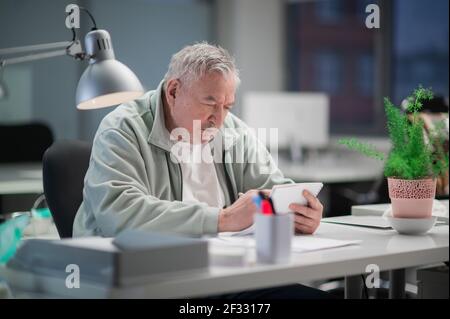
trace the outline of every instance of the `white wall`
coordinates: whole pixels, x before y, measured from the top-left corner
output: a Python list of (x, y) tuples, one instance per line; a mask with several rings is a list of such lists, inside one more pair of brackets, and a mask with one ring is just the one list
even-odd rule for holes
[[(11, 94), (6, 102), (0, 101), (0, 108), (8, 108), (9, 111), (0, 113), (0, 123), (6, 123), (36, 120), (42, 121), (49, 124), (57, 137), (72, 138), (77, 138), (78, 115), (75, 106), (75, 90), (77, 82), (77, 76), (79, 65), (70, 58), (63, 56), (50, 59), (30, 62), (24, 64), (7, 66), (5, 70), (3, 79)], [(64, 25), (65, 16), (64, 15), (66, 3), (64, 1), (40, 0), (38, 5), (33, 0), (0, 0), (0, 48), (5, 48), (71, 40), (71, 33)]]
[(217, 37), (217, 43), (225, 47), (235, 56), (237, 64), (241, 71), (241, 78), (242, 82), (239, 91), (239, 96), (248, 91), (279, 91), (285, 88), (285, 75), (284, 68), (285, 54), (284, 49), (285, 1), (281, 0), (217, 0), (215, 9)]

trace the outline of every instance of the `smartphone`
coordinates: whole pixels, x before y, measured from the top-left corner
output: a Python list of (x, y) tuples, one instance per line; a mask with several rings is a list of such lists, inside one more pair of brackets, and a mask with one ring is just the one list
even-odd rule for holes
[(292, 212), (289, 208), (290, 203), (296, 203), (302, 205), (307, 205), (307, 200), (303, 195), (303, 191), (307, 190), (316, 197), (323, 187), (323, 183), (315, 182), (310, 183), (301, 183), (281, 185), (277, 185), (273, 186), (271, 193), (271, 198), (273, 203), (274, 209), (277, 214), (286, 214)]

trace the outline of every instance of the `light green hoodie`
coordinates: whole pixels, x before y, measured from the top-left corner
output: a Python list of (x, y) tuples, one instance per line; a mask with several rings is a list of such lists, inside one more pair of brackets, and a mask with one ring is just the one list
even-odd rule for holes
[[(138, 99), (119, 106), (102, 120), (94, 139), (89, 167), (84, 180), (83, 201), (77, 213), (74, 223), (73, 236), (88, 236), (92, 235), (113, 236), (126, 229), (136, 229), (193, 235), (214, 234), (218, 232), (218, 215), (221, 208), (208, 206), (202, 203), (182, 203), (182, 174), (180, 165), (170, 157), (170, 151), (174, 143), (170, 138), (164, 123), (164, 112), (162, 100), (163, 81), (156, 90), (148, 92)], [(215, 163), (219, 181), (224, 192), (227, 206), (235, 201), (239, 192), (244, 193), (248, 190), (270, 188), (276, 184), (292, 183), (292, 180), (285, 178), (266, 149), (244, 123), (229, 112), (220, 131), (223, 135), (224, 146), (220, 150), (221, 163)], [(254, 161), (257, 151), (264, 156), (266, 163)], [(260, 174), (264, 167), (269, 170), (269, 174)], [(236, 153), (240, 159), (236, 162)]]

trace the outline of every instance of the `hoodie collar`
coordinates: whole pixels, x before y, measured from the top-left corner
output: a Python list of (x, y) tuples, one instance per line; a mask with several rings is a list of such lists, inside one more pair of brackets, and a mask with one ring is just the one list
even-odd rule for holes
[(150, 108), (153, 115), (153, 125), (150, 133), (148, 138), (148, 142), (165, 150), (170, 151), (173, 145), (173, 141), (170, 140), (170, 136), (168, 131), (165, 126), (164, 111), (162, 99), (162, 95), (164, 83), (162, 80), (154, 92), (150, 97)]

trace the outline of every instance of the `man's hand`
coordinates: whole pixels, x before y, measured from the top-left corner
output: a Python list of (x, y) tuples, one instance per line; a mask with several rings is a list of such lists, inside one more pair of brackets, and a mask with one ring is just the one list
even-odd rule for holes
[(318, 199), (309, 192), (305, 190), (302, 195), (308, 200), (308, 206), (305, 206), (294, 203), (289, 204), (289, 208), (295, 212), (294, 217), (295, 227), (296, 231), (305, 234), (313, 234), (316, 230), (320, 224), (322, 216), (323, 210), (323, 206)]
[[(257, 206), (253, 203), (252, 198), (253, 196), (258, 194), (259, 190), (249, 190), (244, 194), (240, 195), (238, 199), (230, 206), (224, 209), (222, 209), (219, 215), (218, 230), (219, 232), (238, 231), (242, 230), (252, 225), (254, 221), (254, 215), (257, 210)], [(270, 194), (270, 190), (261, 190), (268, 195)]]

